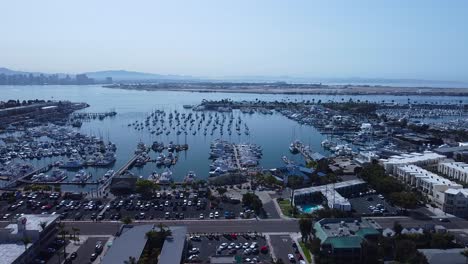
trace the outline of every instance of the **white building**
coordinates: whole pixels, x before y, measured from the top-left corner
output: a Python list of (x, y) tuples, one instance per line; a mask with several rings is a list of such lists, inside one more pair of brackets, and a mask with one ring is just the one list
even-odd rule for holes
[(395, 168), (395, 176), (401, 181), (416, 188), (423, 193), (433, 198), (433, 200), (438, 206), (442, 208), (444, 203), (445, 195), (445, 191), (452, 189), (462, 189), (463, 186), (455, 182), (449, 180), (415, 165), (403, 165)]
[(461, 162), (445, 162), (443, 163), (439, 163), (438, 166), (438, 172), (448, 177), (449, 178), (457, 180), (463, 182), (468, 183), (468, 164)]
[(442, 208), (444, 212), (455, 215), (461, 217), (467, 217), (468, 215), (468, 189), (449, 189), (444, 192), (445, 197), (444, 198), (444, 203)]
[[(45, 247), (56, 237), (57, 233), (56, 222), (57, 224), (58, 215), (25, 215), (19, 218), (18, 218), (15, 224), (10, 224), (3, 228), (0, 228), (0, 264), (22, 264), (31, 263), (31, 260), (35, 258), (38, 253)], [(26, 237), (30, 242), (26, 250), (23, 241)]]
[(438, 154), (434, 152), (430, 151), (425, 151), (422, 153), (413, 153), (397, 155), (392, 156), (387, 159), (380, 159), (379, 162), (384, 168), (387, 173), (395, 175), (396, 173), (396, 169), (398, 166), (409, 165), (425, 166), (429, 165), (433, 165), (437, 164), (446, 159), (446, 156)]
[(368, 123), (362, 123), (360, 129), (360, 134), (371, 134), (373, 133), (373, 129), (372, 124)]
[(378, 160), (379, 158), (379, 156), (373, 151), (360, 151), (354, 159), (357, 162), (362, 165), (365, 164), (372, 163), (373, 160)]
[(367, 184), (363, 181), (359, 179), (355, 179), (357, 180), (352, 180), (325, 185), (311, 187), (295, 190), (293, 194), (293, 204), (296, 206), (300, 204), (304, 204), (310, 201), (312, 197), (316, 196), (317, 194), (321, 194), (326, 200), (328, 204), (329, 208), (333, 208), (338, 209), (344, 211), (351, 211), (351, 205), (348, 199), (342, 196), (339, 192), (348, 194), (355, 193), (361, 191), (366, 188)]

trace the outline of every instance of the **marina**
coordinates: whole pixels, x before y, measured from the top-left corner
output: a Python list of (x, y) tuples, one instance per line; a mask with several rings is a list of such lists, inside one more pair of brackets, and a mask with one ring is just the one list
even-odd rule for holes
[[(67, 93), (61, 87), (26, 87), (24, 94), (15, 94), (7, 86), (2, 97), (14, 96), (21, 100), (54, 92), (56, 100), (86, 101), (88, 108), (72, 113), (77, 116), (88, 116), (92, 113), (108, 113), (110, 108), (115, 114), (106, 118), (88, 118), (79, 126), (62, 126), (50, 124), (6, 131), (1, 135), (0, 148), (2, 162), (28, 163), (38, 169), (51, 164), (66, 172), (67, 178), (62, 181), (65, 190), (86, 190), (96, 183), (103, 182), (104, 175), (110, 170), (114, 170), (116, 175), (131, 174), (139, 178), (148, 178), (153, 175), (167, 175), (170, 168), (172, 181), (180, 183), (184, 182), (188, 175), (196, 175), (196, 179), (208, 179), (227, 172), (252, 171), (277, 167), (286, 158), (288, 162), (302, 164), (315, 155), (342, 155), (366, 149), (370, 150), (385, 147), (390, 151), (396, 151), (398, 147), (380, 139), (384, 135), (378, 123), (373, 123), (372, 118), (364, 116), (358, 120), (355, 115), (344, 115), (329, 103), (353, 101), (370, 102), (372, 97), (380, 106), (383, 99), (387, 104), (399, 104), (401, 109), (409, 101), (437, 102), (440, 110), (447, 104), (445, 115), (452, 114), (462, 121), (464, 111), (460, 112), (460, 98), (450, 96), (439, 98), (427, 96), (382, 96), (378, 97), (354, 96), (347, 97), (324, 95), (262, 95), (262, 100), (249, 100), (253, 95), (203, 93), (134, 91), (102, 88), (98, 86), (68, 86), (67, 91), (83, 90), (83, 94)], [(78, 169), (85, 169), (92, 175), (85, 186), (79, 184), (66, 186), (66, 182), (71, 181)], [(211, 147), (214, 142), (229, 145), (225, 159), (209, 159), (214, 153)], [(244, 147), (253, 145), (261, 147), (263, 156), (253, 159)], [(301, 156), (291, 153), (288, 149), (295, 140), (302, 142)], [(372, 130), (361, 127), (363, 123), (371, 123)], [(141, 148), (137, 147), (141, 155), (135, 155), (135, 146), (140, 142)], [(123, 98), (133, 98), (139, 103), (131, 103)], [(448, 125), (456, 119), (443, 123)]]

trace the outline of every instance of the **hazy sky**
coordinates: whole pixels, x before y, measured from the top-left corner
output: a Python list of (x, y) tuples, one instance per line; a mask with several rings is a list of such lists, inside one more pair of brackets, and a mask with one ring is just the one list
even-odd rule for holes
[(123, 69), (165, 74), (182, 74), (198, 76), (283, 75), (302, 77), (356, 77), (409, 78), (468, 81), (468, 1), (395, 0), (382, 1), (370, 0), (317, 1), (309, 0), (300, 1), (216, 0), (121, 1), (117, 0), (29, 0), (2, 1), (0, 20), (0, 67), (8, 67), (16, 70), (77, 73), (87, 71)]

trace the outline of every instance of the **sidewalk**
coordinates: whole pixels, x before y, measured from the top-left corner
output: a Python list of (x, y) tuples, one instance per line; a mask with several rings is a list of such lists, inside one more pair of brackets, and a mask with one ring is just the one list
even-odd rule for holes
[(304, 260), (307, 264), (311, 264), (315, 264), (313, 253), (309, 252), (311, 256), (311, 262), (309, 263), (309, 262), (305, 256), (304, 252), (302, 248), (299, 244), (299, 241), (302, 237), (303, 236), (299, 233), (293, 233), (295, 234), (291, 234), (291, 237), (296, 244), (297, 244), (300, 254), (303, 256)]
[(273, 201), (273, 202), (277, 211), (280, 216), (281, 219), (288, 220), (295, 219), (295, 218), (284, 215), (280, 207), (276, 198), (271, 200)]
[[(79, 239), (79, 241), (70, 241), (70, 242), (66, 247), (66, 252), (68, 257), (72, 252), (77, 252), (80, 247), (84, 244), (85, 244), (88, 239), (92, 237), (108, 237), (108, 239), (105, 244), (106, 246), (109, 241), (113, 241), (114, 237), (113, 236), (105, 235), (81, 235), (77, 236)], [(101, 258), (105, 255), (109, 247), (105, 246), (104, 245), (103, 252), (100, 254)], [(54, 255), (54, 260), (50, 259), (48, 263), (57, 263), (58, 259)], [(98, 264), (100, 263), (100, 258), (99, 258), (93, 263)], [(60, 259), (62, 264), (66, 261), (62, 258)], [(60, 254), (64, 254), (62, 250)]]

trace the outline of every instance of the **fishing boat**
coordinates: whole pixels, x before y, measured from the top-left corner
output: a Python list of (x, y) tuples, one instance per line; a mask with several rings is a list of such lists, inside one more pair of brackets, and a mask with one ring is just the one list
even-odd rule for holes
[(85, 171), (85, 170), (81, 170), (77, 172), (72, 180), (72, 182), (79, 183), (84, 183), (89, 179), (91, 178), (91, 174)]
[(54, 170), (53, 170), (51, 175), (46, 174), (44, 173), (40, 173), (32, 176), (31, 179), (32, 182), (49, 182), (51, 183), (64, 181), (67, 177), (65, 171), (56, 169)]
[(104, 167), (112, 165), (116, 161), (116, 157), (114, 153), (112, 152), (107, 152), (104, 156), (95, 162), (95, 165), (98, 166)]
[(156, 156), (156, 166), (160, 166), (164, 165), (164, 161), (166, 157), (165, 156), (162, 152), (157, 158)]
[(83, 167), (84, 163), (79, 159), (72, 157), (70, 159), (65, 162), (61, 165), (60, 164), (60, 168), (77, 169)]
[(157, 141), (154, 141), (151, 147), (153, 151), (158, 152), (162, 152), (164, 149), (164, 144)]
[(298, 145), (299, 147), (301, 143), (299, 143), (301, 142), (297, 140), (293, 142), (292, 142), (289, 147), (289, 149), (292, 154), (296, 154), (300, 152), (299, 151)]
[(171, 170), (167, 168), (159, 175), (159, 177), (156, 182), (160, 184), (168, 184), (173, 182), (172, 176), (173, 174)]
[(194, 182), (196, 178), (196, 174), (192, 171), (189, 171), (185, 177), (184, 180), (185, 181), (183, 182), (190, 183)]
[(330, 141), (327, 139), (326, 139), (321, 142), (321, 146), (325, 149), (331, 149), (337, 146), (338, 145), (334, 142)]

